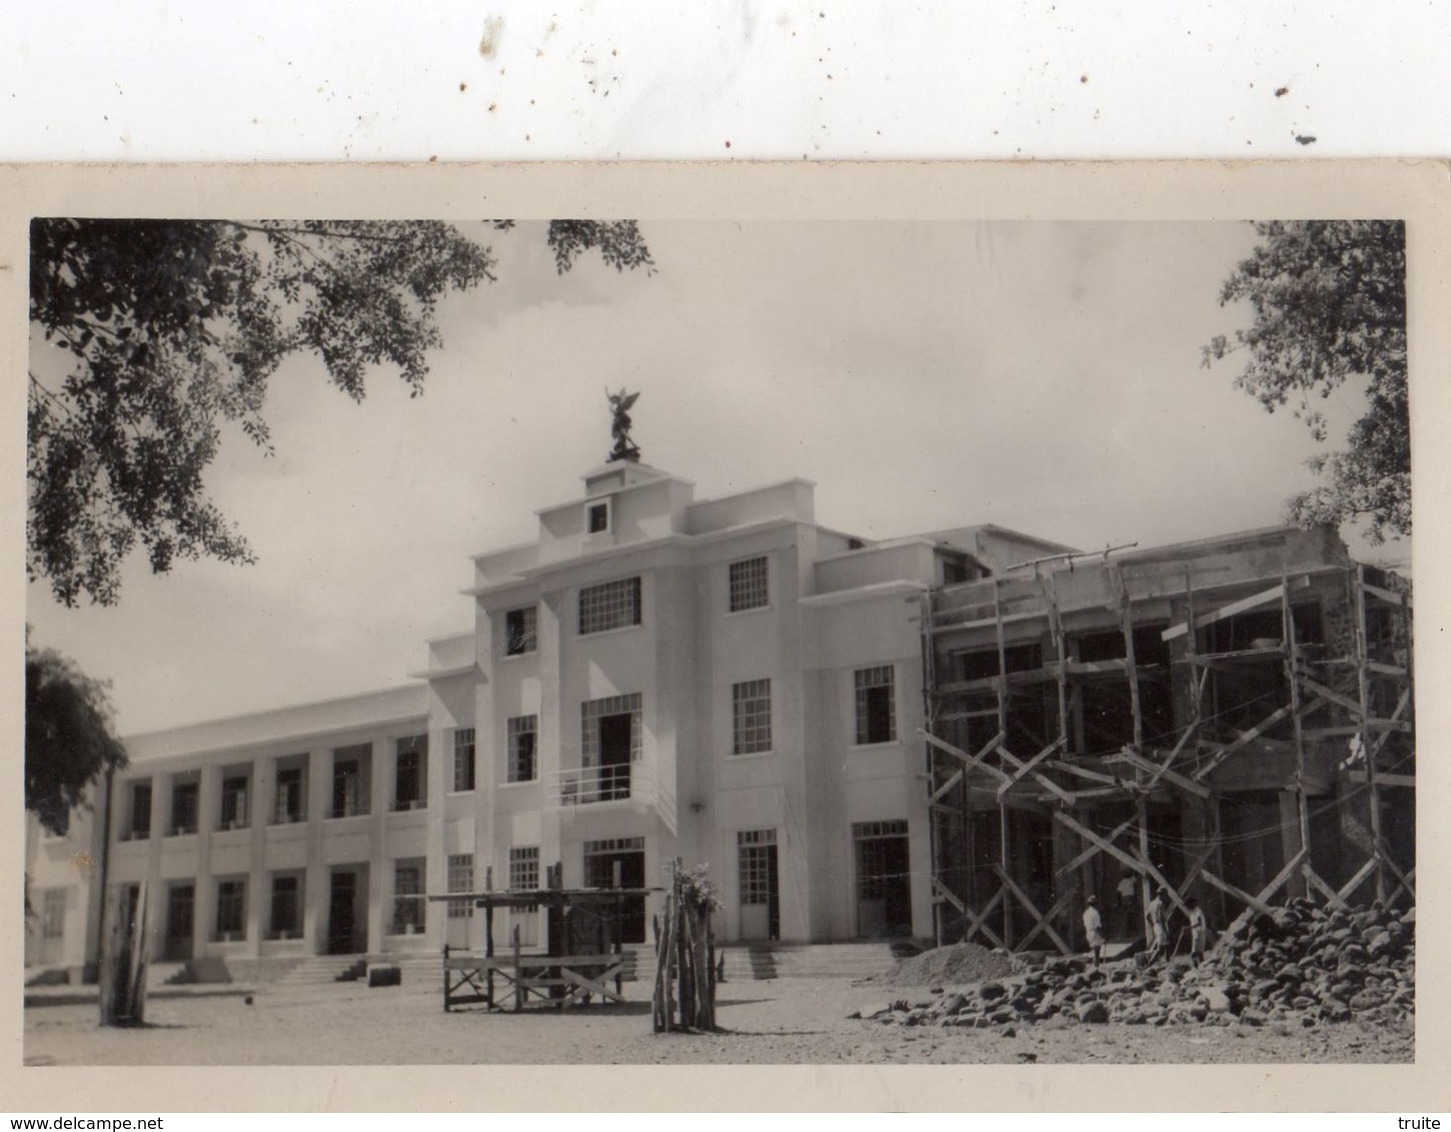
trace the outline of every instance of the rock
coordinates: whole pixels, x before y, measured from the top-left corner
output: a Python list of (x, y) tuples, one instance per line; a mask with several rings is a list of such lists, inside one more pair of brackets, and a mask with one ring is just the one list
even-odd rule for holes
[(940, 1001), (938, 1008), (940, 1014), (947, 1015), (957, 1015), (966, 1006), (968, 1001), (963, 994), (951, 994)]
[(1201, 989), (1198, 994), (1204, 1002), (1208, 1010), (1218, 1012), (1229, 1012), (1231, 1008), (1231, 1000), (1225, 989), (1219, 986), (1209, 986)]
[(1092, 1024), (1106, 1023), (1109, 1018), (1109, 1011), (1105, 1003), (1099, 1000), (1094, 1000), (1085, 1003), (1078, 1008), (1077, 1015), (1078, 1019), (1081, 1023)]
[(1017, 1037), (1017, 1030), (1012, 1026), (1009, 1025), (1004, 1027), (1001, 1031), (1001, 1035), (1006, 1038)]
[(1002, 983), (990, 980), (982, 983), (978, 989), (978, 996), (985, 1002), (991, 1002), (1005, 997), (1007, 992)]

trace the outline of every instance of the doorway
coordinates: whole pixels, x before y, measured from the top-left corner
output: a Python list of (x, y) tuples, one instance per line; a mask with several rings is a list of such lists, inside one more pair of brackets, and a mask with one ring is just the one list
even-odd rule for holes
[(740, 937), (743, 941), (780, 940), (779, 870), (775, 829), (739, 831), (737, 835), (738, 851), (738, 882), (740, 898)]
[(909, 845), (906, 820), (853, 823), (853, 837), (855, 845), (857, 888), (857, 937), (864, 939), (884, 939), (911, 935), (911, 899)]
[(359, 877), (366, 875), (361, 865), (332, 870), (330, 880), (327, 953), (334, 955), (355, 954), (365, 950), (366, 930), (365, 917), (359, 914), (360, 894), (365, 900), (366, 886)]
[[(584, 842), (585, 885), (589, 888), (644, 888), (646, 874), (643, 836)], [(641, 895), (622, 898), (618, 907), (618, 939), (622, 944), (646, 943), (646, 918), (645, 897)]]
[(164, 957), (169, 961), (182, 962), (193, 958), (195, 890), (193, 882), (169, 886), (166, 919), (166, 933), (163, 946)]
[(601, 773), (600, 780), (600, 801), (629, 799), (631, 783), (630, 779), (633, 736), (633, 714), (627, 712), (599, 717), (599, 732)]

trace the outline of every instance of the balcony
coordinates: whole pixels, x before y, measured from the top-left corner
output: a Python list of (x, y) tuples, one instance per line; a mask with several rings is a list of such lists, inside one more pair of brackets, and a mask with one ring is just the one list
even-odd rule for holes
[(656, 810), (671, 832), (676, 832), (676, 812), (674, 795), (652, 766), (644, 763), (602, 766), (558, 771), (548, 777), (546, 797), (553, 808), (567, 809), (615, 804), (633, 804), (636, 808)]

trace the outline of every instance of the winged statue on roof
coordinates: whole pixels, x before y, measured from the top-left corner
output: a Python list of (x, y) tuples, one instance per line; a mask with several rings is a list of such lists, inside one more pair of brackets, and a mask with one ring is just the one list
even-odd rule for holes
[(612, 416), (611, 432), (614, 444), (607, 461), (630, 460), (638, 460), (640, 453), (639, 447), (633, 443), (629, 435), (632, 424), (629, 411), (640, 395), (639, 391), (630, 394), (623, 385), (619, 393), (612, 393), (606, 386), (606, 396), (611, 408)]

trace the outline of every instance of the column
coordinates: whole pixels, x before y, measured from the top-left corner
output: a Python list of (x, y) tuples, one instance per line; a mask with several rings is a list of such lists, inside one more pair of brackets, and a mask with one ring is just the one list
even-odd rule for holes
[(305, 893), (304, 931), (307, 950), (314, 954), (325, 954), (327, 950), (331, 883), (330, 870), (324, 858), (323, 848), (325, 815), (331, 800), (331, 752), (324, 748), (308, 752), (308, 767), (305, 798), (308, 848)]
[(268, 772), (271, 759), (255, 758), (250, 767), (248, 810), (250, 841), (248, 886), (248, 900), (246, 910), (248, 952), (258, 956), (265, 931), (270, 925), (270, 880), (265, 857), (265, 835), (273, 801), (270, 790), (272, 777)]
[(220, 812), (220, 769), (213, 765), (205, 765), (200, 770), (198, 790), (196, 849), (196, 879), (194, 905), (194, 955), (206, 954), (215, 926), (216, 891), (210, 856), (211, 840)]
[(367, 950), (369, 954), (382, 953), (389, 909), (384, 906), (392, 891), (392, 870), (388, 855), (386, 828), (393, 764), (394, 741), (390, 739), (375, 739), (372, 744), (370, 814), (370, 863), (368, 883)]
[[(446, 793), (452, 779), (452, 729), (430, 726), (428, 733), (428, 752), (425, 784), (426, 788), (427, 824), (424, 892), (444, 892), (447, 886), (447, 868), (445, 834), (446, 820)], [(441, 950), (445, 942), (447, 925), (447, 904), (432, 902), (425, 906), (425, 933), (430, 946)]]

